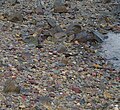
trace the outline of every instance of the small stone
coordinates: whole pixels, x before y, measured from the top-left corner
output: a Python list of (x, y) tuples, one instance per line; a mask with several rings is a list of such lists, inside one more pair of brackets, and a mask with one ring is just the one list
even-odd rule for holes
[(50, 18), (49, 18), (47, 19), (46, 19), (48, 23), (51, 27), (55, 27), (56, 25), (56, 21), (54, 19)]
[(66, 32), (67, 34), (68, 35), (77, 34), (81, 32), (81, 25), (78, 23), (71, 23), (67, 28)]
[(64, 5), (65, 1), (66, 0), (55, 0), (54, 5), (54, 7), (56, 7)]
[(17, 86), (15, 80), (11, 79), (8, 79), (5, 83), (4, 87), (3, 92), (7, 93), (11, 92), (20, 93), (20, 88), (21, 90), (20, 86)]
[(54, 36), (56, 38), (62, 38), (66, 36), (66, 33), (62, 32), (57, 32), (59, 33), (55, 33)]
[(53, 70), (53, 73), (58, 74), (60, 74), (60, 70)]
[(41, 103), (46, 104), (50, 104), (52, 100), (49, 96), (41, 96), (37, 98), (39, 99)]
[(20, 104), (19, 109), (25, 109), (25, 105), (21, 105)]
[(81, 91), (79, 87), (73, 86), (71, 87), (72, 91), (74, 91), (76, 93), (81, 93)]
[(49, 30), (51, 35), (54, 36), (55, 34), (56, 33), (63, 32), (62, 28), (58, 25), (57, 25), (53, 28), (52, 28)]
[(85, 99), (83, 97), (80, 101), (81, 106), (82, 105), (85, 104)]
[(55, 7), (54, 10), (55, 13), (67, 13), (68, 11), (66, 7), (67, 6), (58, 6), (60, 7)]
[(19, 12), (12, 12), (11, 14), (6, 16), (9, 21), (14, 22), (22, 22), (23, 20), (23, 15)]
[(43, 10), (44, 8), (41, 2), (41, 0), (36, 0), (35, 5), (35, 10), (37, 14), (44, 14)]
[(57, 51), (59, 53), (63, 53), (67, 51), (67, 48), (63, 45), (62, 44), (58, 46)]
[(104, 37), (105, 36), (96, 30), (93, 30), (92, 32), (94, 36), (93, 35), (93, 39), (94, 39), (100, 43), (101, 43), (105, 40), (103, 39)]
[(24, 42), (28, 44), (30, 45), (28, 46), (33, 45), (36, 47), (39, 46), (39, 41), (38, 37), (34, 37), (30, 36), (29, 38), (24, 39)]
[(36, 13), (39, 14), (43, 15), (44, 14), (43, 9), (42, 9), (39, 7), (38, 6), (35, 10)]
[(90, 40), (90, 36), (86, 31), (82, 31), (82, 32), (75, 34), (75, 39), (74, 37), (73, 41), (83, 42), (86, 42)]

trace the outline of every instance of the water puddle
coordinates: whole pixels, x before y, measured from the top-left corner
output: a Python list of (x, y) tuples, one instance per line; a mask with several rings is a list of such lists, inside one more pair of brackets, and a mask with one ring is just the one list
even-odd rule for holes
[(108, 36), (107, 40), (106, 38), (102, 45), (102, 47), (100, 51), (100, 55), (101, 55), (113, 64), (113, 67), (119, 70), (120, 70), (120, 33), (115, 34), (117, 33), (109, 33), (107, 34)]

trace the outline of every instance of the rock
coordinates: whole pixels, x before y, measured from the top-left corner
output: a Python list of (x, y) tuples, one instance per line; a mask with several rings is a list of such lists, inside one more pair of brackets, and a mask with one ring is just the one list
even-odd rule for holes
[(60, 62), (56, 62), (55, 65), (55, 67), (62, 67), (66, 66), (64, 63)]
[(65, 2), (65, 0), (55, 0), (54, 5), (54, 7), (63, 6)]
[(51, 37), (51, 35), (50, 31), (46, 30), (45, 30), (41, 33), (43, 34), (38, 34), (38, 43), (40, 44), (44, 41), (49, 37)]
[[(4, 20), (4, 14), (2, 13), (0, 13), (0, 20)], [(0, 28), (4, 25), (1, 23), (0, 26)]]
[(43, 10), (44, 8), (43, 4), (42, 6), (41, 0), (37, 0), (35, 3), (35, 10), (37, 14), (44, 14)]
[(58, 39), (66, 37), (66, 33), (62, 32), (57, 32), (59, 33), (55, 33), (54, 36), (56, 38), (60, 38)]
[(42, 9), (39, 7), (38, 6), (35, 10), (36, 13), (39, 14), (43, 15), (44, 14), (43, 9)]
[(12, 22), (22, 22), (23, 20), (23, 15), (19, 12), (12, 12), (11, 14), (6, 16), (7, 19)]
[(89, 34), (85, 31), (83, 31), (77, 34), (75, 34), (75, 36), (72, 41), (85, 42), (90, 41), (90, 39), (92, 39), (90, 35), (91, 34)]
[(7, 79), (9, 80), (6, 80), (3, 91), (5, 93), (13, 92), (18, 93), (20, 93), (20, 88), (21, 90), (20, 86), (16, 85), (16, 81), (12, 79)]
[(12, 5), (14, 5), (19, 2), (16, 0), (8, 0), (6, 1)]
[(67, 49), (64, 45), (60, 44), (57, 49), (58, 54), (59, 53), (63, 53), (67, 51)]
[(57, 6), (59, 7), (55, 7), (54, 10), (55, 13), (67, 13), (68, 11), (66, 6)]
[(83, 97), (80, 101), (80, 104), (83, 105), (85, 104), (85, 99)]
[(72, 23), (67, 27), (66, 32), (68, 35), (76, 34), (81, 32), (81, 27), (79, 23)]
[(54, 12), (57, 13), (66, 13), (68, 11), (66, 6), (63, 4), (65, 4), (65, 0), (55, 0), (54, 5)]
[(76, 93), (81, 93), (81, 91), (79, 87), (73, 85), (71, 88), (71, 90), (75, 92)]
[(66, 65), (69, 63), (69, 59), (65, 57), (63, 57), (61, 61), (61, 63), (65, 64)]
[(30, 45), (28, 46), (33, 46), (37, 47), (39, 45), (39, 41), (38, 37), (28, 36), (30, 37), (28, 37), (22, 40), (26, 43)]
[(63, 32), (62, 28), (58, 25), (56, 26), (53, 28), (52, 28), (49, 30), (51, 35), (54, 36), (55, 33)]
[(92, 32), (94, 36), (93, 35), (93, 39), (94, 39), (100, 43), (101, 43), (105, 40), (103, 40), (104, 36), (105, 35), (103, 35), (96, 30), (93, 30)]
[(38, 96), (39, 101), (44, 104), (50, 104), (52, 100), (49, 96), (40, 96), (39, 98)]
[(50, 18), (46, 19), (49, 25), (54, 28), (56, 25), (56, 21), (54, 19)]
[(63, 32), (63, 29), (58, 25), (55, 27), (54, 28), (56, 33), (59, 32)]

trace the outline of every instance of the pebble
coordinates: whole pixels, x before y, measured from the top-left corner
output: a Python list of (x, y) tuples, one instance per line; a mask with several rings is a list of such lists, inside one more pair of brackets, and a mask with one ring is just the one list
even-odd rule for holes
[(67, 13), (68, 11), (66, 6), (57, 6), (59, 7), (55, 7), (54, 10), (55, 13)]
[(22, 22), (23, 20), (23, 15), (19, 12), (12, 12), (11, 14), (7, 16), (7, 19), (12, 22)]
[(17, 86), (15, 80), (11, 79), (7, 79), (9, 80), (6, 80), (4, 87), (3, 92), (7, 93), (11, 92), (20, 93), (20, 86)]
[(67, 49), (64, 45), (60, 44), (60, 46), (59, 44), (56, 51), (59, 53), (63, 53), (67, 51)]

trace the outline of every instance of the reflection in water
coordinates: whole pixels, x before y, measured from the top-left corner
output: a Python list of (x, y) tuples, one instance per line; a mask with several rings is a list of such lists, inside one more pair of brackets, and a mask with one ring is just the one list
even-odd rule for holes
[(102, 51), (100, 54), (107, 59), (111, 61), (109, 62), (112, 62), (114, 67), (117, 69), (120, 69), (120, 33), (117, 34), (113, 33), (108, 33), (108, 39), (105, 40), (105, 42), (103, 42), (101, 51)]

